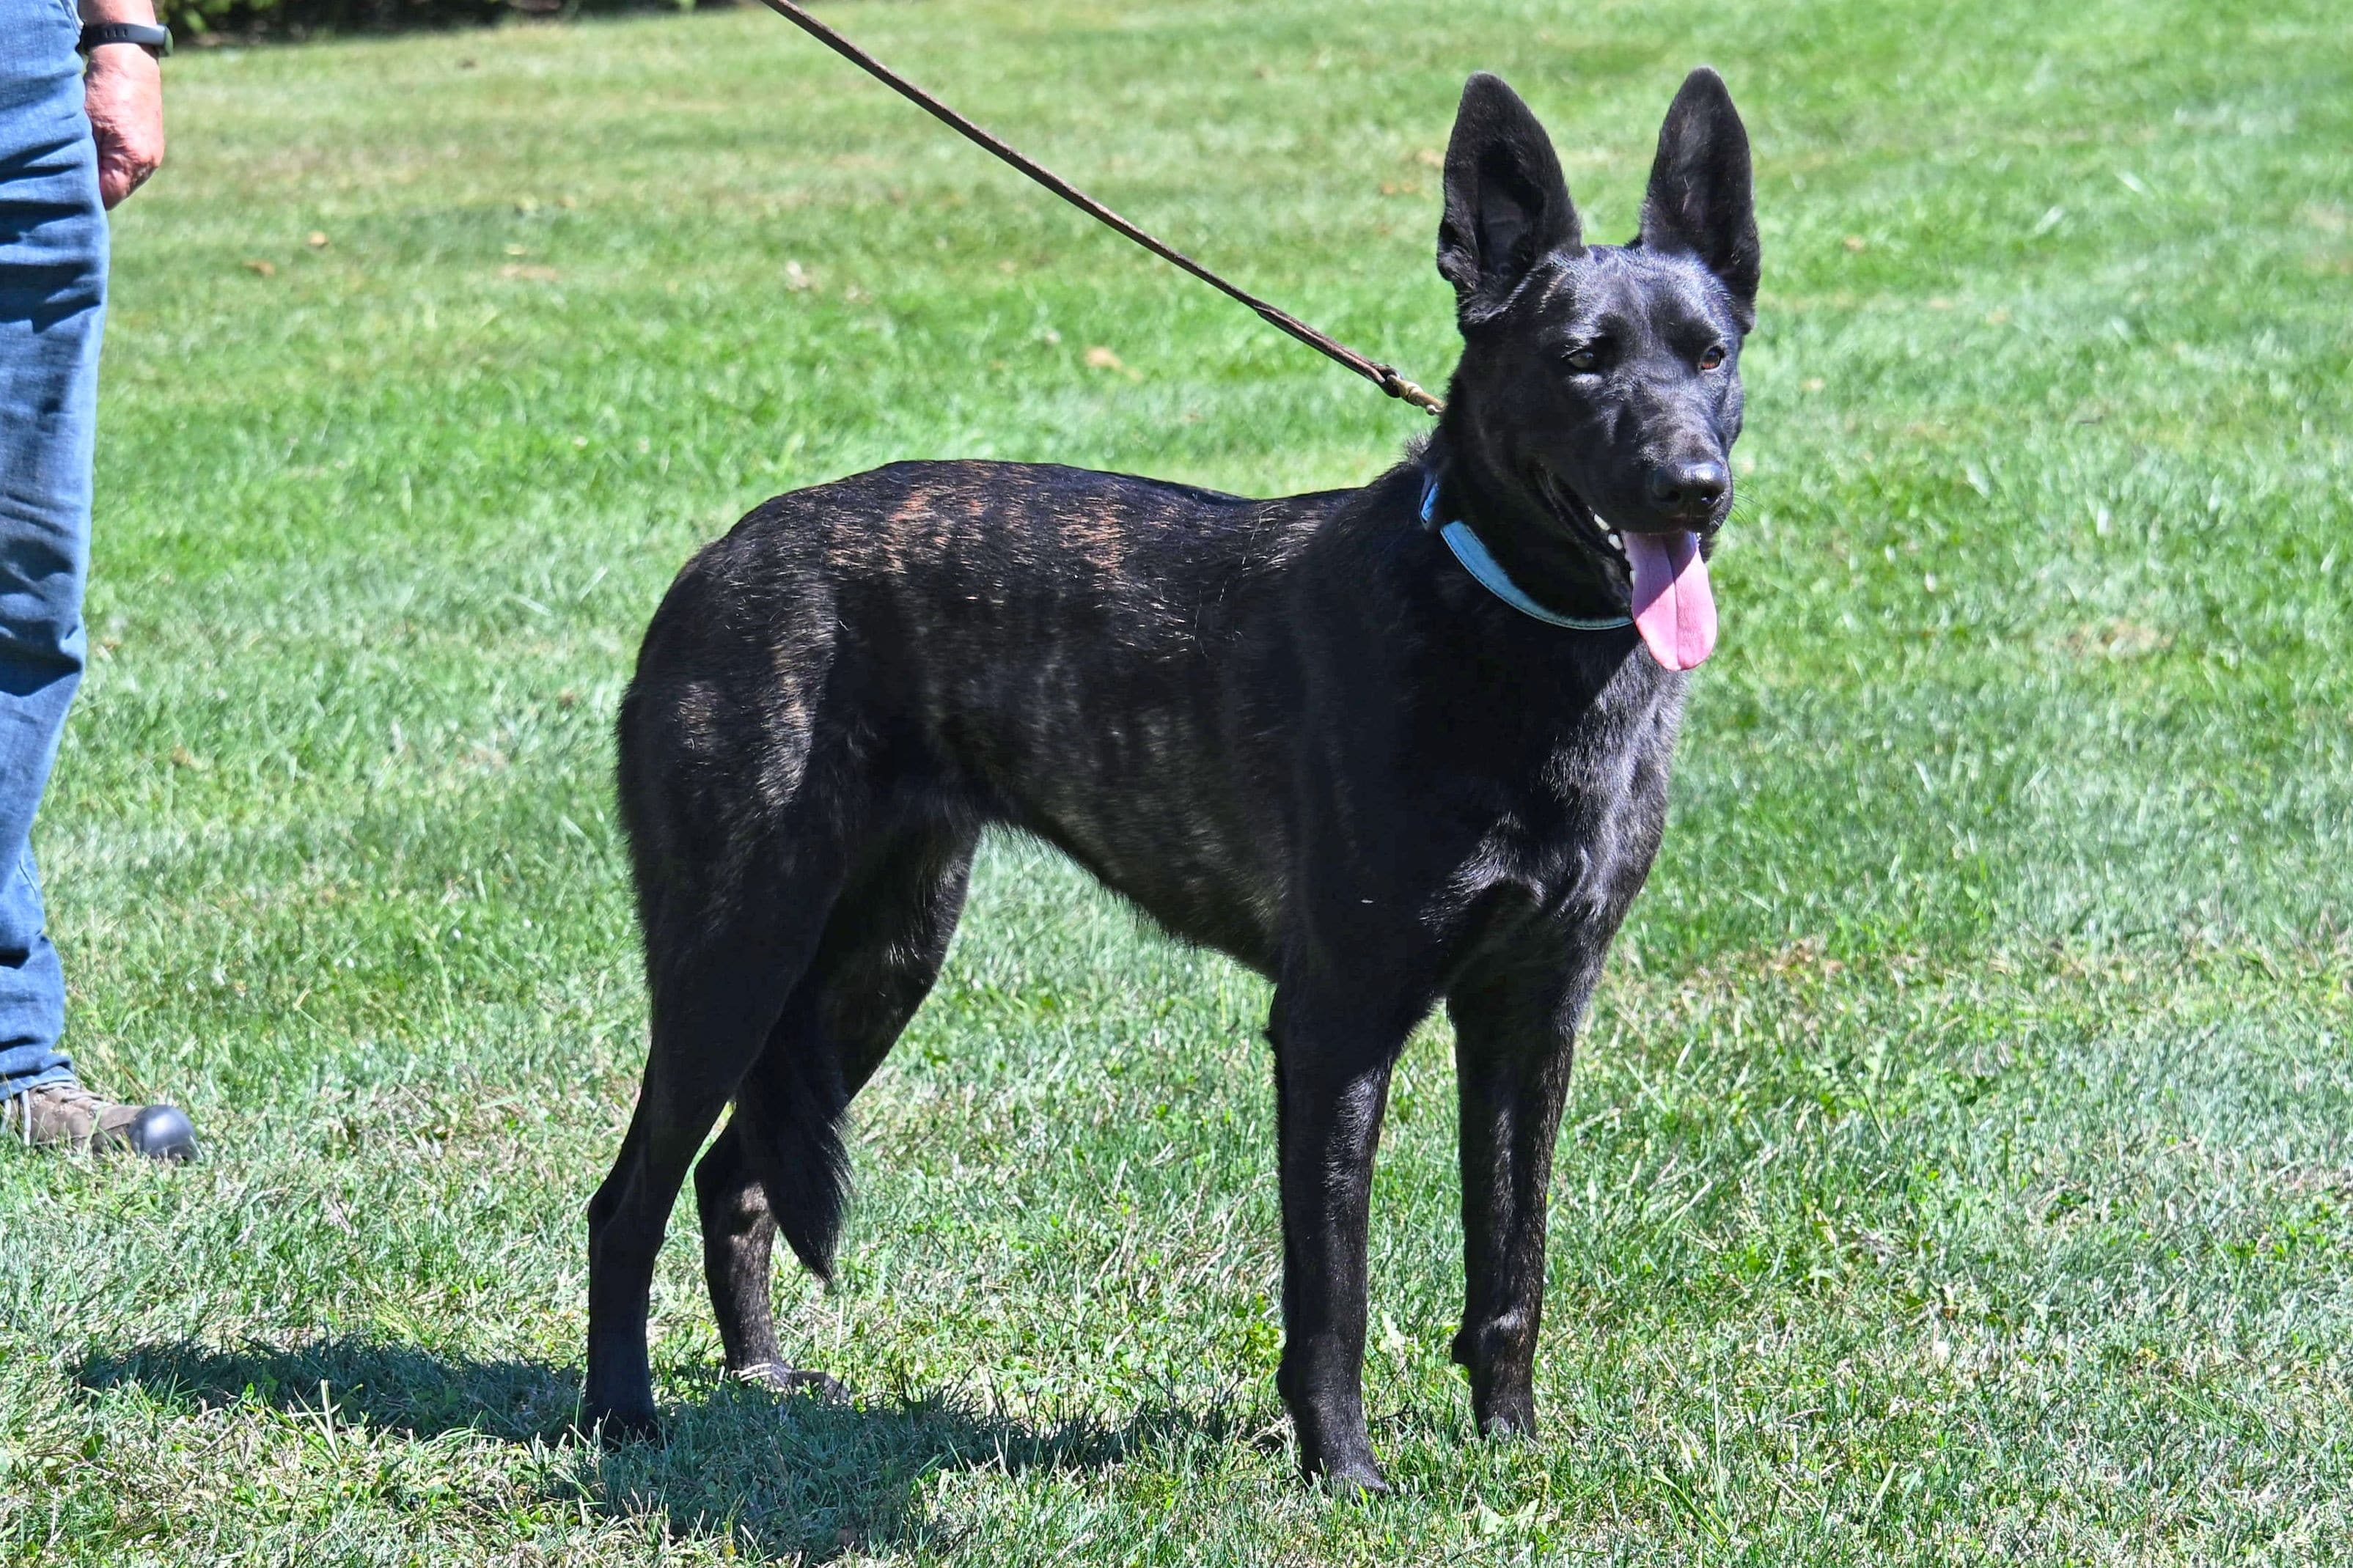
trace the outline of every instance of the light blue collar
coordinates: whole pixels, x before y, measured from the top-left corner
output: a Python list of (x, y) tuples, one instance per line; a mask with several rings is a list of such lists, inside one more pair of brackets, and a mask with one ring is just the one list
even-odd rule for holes
[(1585, 631), (1612, 630), (1632, 626), (1630, 617), (1589, 618), (1561, 616), (1540, 605), (1515, 583), (1467, 523), (1458, 520), (1440, 524), (1435, 515), (1439, 477), (1433, 471), (1427, 476), (1419, 511), (1424, 524), (1438, 532), (1464, 569), (1496, 598), (1525, 615), (1556, 627)]

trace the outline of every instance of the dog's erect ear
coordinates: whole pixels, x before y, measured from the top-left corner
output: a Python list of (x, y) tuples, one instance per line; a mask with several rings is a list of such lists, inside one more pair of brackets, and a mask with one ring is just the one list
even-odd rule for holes
[(1695, 256), (1724, 283), (1735, 300), (1744, 331), (1753, 326), (1755, 299), (1760, 276), (1760, 249), (1754, 213), (1750, 149), (1747, 135), (1722, 78), (1704, 66), (1689, 75), (1665, 115), (1643, 205), (1638, 245), (1646, 248)]
[(1581, 227), (1550, 141), (1534, 115), (1502, 79), (1482, 72), (1468, 79), (1444, 162), (1444, 205), (1437, 252), (1438, 271), (1455, 288), (1461, 316), (1472, 321), (1502, 306), (1537, 259), (1556, 249), (1581, 253)]

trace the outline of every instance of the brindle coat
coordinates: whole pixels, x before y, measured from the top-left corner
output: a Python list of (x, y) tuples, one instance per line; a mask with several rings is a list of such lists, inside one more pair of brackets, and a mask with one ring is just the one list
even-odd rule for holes
[(1605, 528), (1716, 530), (1731, 502), (1725, 462), (1741, 417), (1736, 358), (1757, 283), (1746, 139), (1720, 79), (1697, 71), (1670, 109), (1635, 244), (1588, 247), (1544, 132), (1501, 80), (1471, 79), (1450, 147), (1439, 266), (1456, 288), (1466, 346), (1437, 437), (1366, 489), (1263, 500), (1068, 468), (972, 462), (902, 464), (769, 500), (686, 566), (653, 620), (619, 718), (619, 791), (638, 879), (653, 1023), (636, 1119), (591, 1211), (588, 1418), (626, 1431), (653, 1425), (646, 1335), (650, 1267), (679, 1185), (723, 1107), (735, 1113), (695, 1172), (711, 1290), (730, 1369), (785, 1386), (830, 1380), (782, 1366), (772, 1321), (768, 1263), (777, 1231), (814, 1272), (828, 1272), (844, 1195), (839, 1119), (926, 994), (949, 943), (981, 831), (1001, 824), (1056, 845), (1180, 938), (1223, 951), (1272, 978), (1287, 1336), (1279, 1375), (1306, 1470), (1343, 1486), (1380, 1486), (1361, 1409), (1368, 1185), (1391, 1064), (1414, 1025), (1442, 1000), (1456, 1029), (1468, 1297), (1453, 1354), (1468, 1370), (1482, 1433), (1531, 1431), (1548, 1173), (1577, 1026), (1612, 937), (1659, 845), (1685, 678), (1654, 664), (1633, 631), (1566, 632), (1521, 616), (1472, 581), (1419, 520), (1425, 474), (1524, 585), (1566, 614), (1623, 614), (1629, 581)]

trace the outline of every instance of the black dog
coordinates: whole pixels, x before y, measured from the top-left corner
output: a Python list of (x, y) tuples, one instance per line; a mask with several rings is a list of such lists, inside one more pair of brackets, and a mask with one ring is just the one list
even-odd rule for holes
[(1391, 1065), (1411, 1028), (1442, 998), (1456, 1026), (1468, 1291), (1453, 1357), (1467, 1368), (1482, 1433), (1531, 1430), (1548, 1173), (1577, 1027), (1610, 941), (1658, 846), (1686, 678), (1715, 637), (1704, 559), (1731, 502), (1727, 454), (1742, 423), (1737, 357), (1759, 278), (1746, 135), (1719, 77), (1695, 71), (1668, 111), (1634, 243), (1588, 247), (1544, 130), (1501, 79), (1472, 78), (1448, 149), (1438, 268), (1456, 289), (1465, 348), (1435, 437), (1366, 489), (1257, 501), (1126, 476), (987, 462), (902, 464), (770, 500), (686, 566), (654, 618), (619, 717), (619, 795), (634, 858), (651, 1001), (651, 1048), (638, 1105), (614, 1169), (591, 1205), (587, 1418), (627, 1431), (653, 1426), (646, 1327), (651, 1268), (679, 1185), (723, 1107), (735, 1113), (695, 1173), (709, 1282), (730, 1369), (786, 1387), (831, 1380), (781, 1367), (771, 1318), (769, 1254), (778, 1230), (809, 1269), (828, 1273), (846, 1184), (839, 1121), (931, 986), (957, 920), (978, 835), (1001, 824), (1055, 844), (1181, 939), (1218, 948), (1272, 978), (1287, 1338), (1278, 1378), (1307, 1470), (1340, 1486), (1381, 1487), (1361, 1407), (1369, 1180)]

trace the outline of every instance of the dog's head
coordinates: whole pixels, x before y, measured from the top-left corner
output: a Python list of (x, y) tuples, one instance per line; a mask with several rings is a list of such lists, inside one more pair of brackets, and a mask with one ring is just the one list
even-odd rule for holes
[(1686, 668), (1708, 656), (1715, 633), (1704, 562), (1733, 500), (1729, 453), (1742, 425), (1739, 350), (1753, 322), (1760, 265), (1746, 134), (1721, 77), (1704, 68), (1688, 77), (1666, 114), (1635, 240), (1623, 247), (1588, 245), (1548, 136), (1525, 104), (1500, 79), (1481, 73), (1467, 82), (1448, 150), (1437, 268), (1455, 289), (1465, 350), (1451, 387), (1445, 439), (1495, 526), (1531, 532), (1545, 557), (1565, 563), (1590, 594), (1629, 605), (1654, 657), (1670, 668)]

